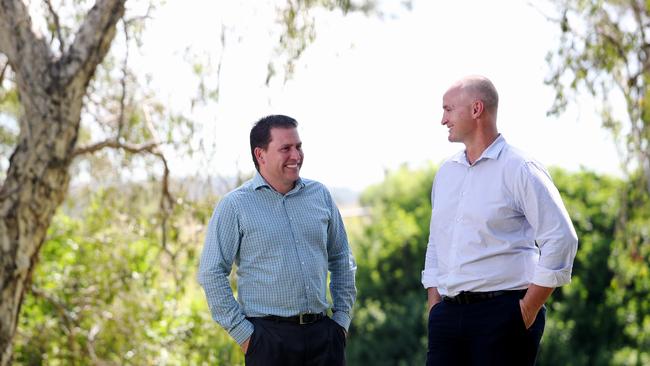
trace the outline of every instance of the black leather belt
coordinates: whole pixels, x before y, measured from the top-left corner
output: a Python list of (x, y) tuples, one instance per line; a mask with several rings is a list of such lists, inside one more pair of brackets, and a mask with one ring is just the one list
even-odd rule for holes
[(261, 317), (261, 319), (270, 320), (280, 322), (286, 322), (298, 324), (308, 324), (313, 323), (322, 319), (325, 317), (325, 313), (306, 313), (298, 315), (289, 317), (284, 317), (272, 315)]
[(502, 291), (478, 292), (466, 292), (464, 291), (453, 297), (447, 296), (442, 296), (442, 300), (449, 303), (458, 304), (470, 304), (479, 302), (491, 299), (500, 296), (507, 294), (518, 294), (521, 298), (526, 292), (526, 290), (500, 290)]

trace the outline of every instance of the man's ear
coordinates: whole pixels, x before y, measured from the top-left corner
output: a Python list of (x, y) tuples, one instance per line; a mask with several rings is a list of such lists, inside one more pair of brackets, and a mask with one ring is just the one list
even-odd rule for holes
[(254, 154), (257, 160), (258, 164), (262, 164), (264, 161), (263, 155), (264, 149), (260, 148), (261, 147), (256, 147), (254, 150)]
[(484, 104), (482, 100), (477, 100), (472, 103), (472, 116), (473, 118), (477, 118), (481, 116), (484, 110)]

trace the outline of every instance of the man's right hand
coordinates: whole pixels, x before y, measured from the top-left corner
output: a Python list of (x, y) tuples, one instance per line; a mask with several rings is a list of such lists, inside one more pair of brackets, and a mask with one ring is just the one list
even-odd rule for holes
[(433, 306), (437, 304), (438, 302), (442, 301), (442, 298), (438, 291), (436, 287), (430, 287), (432, 288), (427, 288), (428, 300), (428, 311), (430, 312)]
[(249, 344), (251, 337), (248, 337), (240, 346), (240, 347), (245, 355), (246, 354), (249, 346)]

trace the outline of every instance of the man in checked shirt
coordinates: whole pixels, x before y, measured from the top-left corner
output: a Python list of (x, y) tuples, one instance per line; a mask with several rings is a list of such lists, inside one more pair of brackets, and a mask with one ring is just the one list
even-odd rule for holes
[(559, 193), (546, 170), (540, 163), (508, 144), (497, 128), (498, 93), (489, 79), (479, 76), (469, 76), (453, 84), (443, 96), (443, 114), (441, 123), (449, 129), (448, 141), (464, 143), (465, 149), (444, 162), (436, 175), (431, 194), (432, 210), (429, 239), (422, 282), (428, 292), (429, 316), (429, 338), (427, 365), (534, 365), (545, 322), (545, 303), (554, 288), (569, 283), (577, 245), (577, 236)]
[[(328, 190), (320, 183), (299, 177), (304, 156), (296, 122), (293, 118), (281, 115), (273, 115), (261, 119), (254, 125), (250, 133), (251, 153), (257, 172), (253, 178), (223, 197), (215, 209), (208, 227), (199, 269), (198, 279), (204, 290), (213, 317), (240, 345), (245, 355), (246, 365), (282, 366), (291, 365), (345, 365), (345, 349), (347, 330), (351, 321), (351, 310), (356, 297), (355, 278), (356, 265), (350, 249), (341, 216)], [(235, 300), (228, 277), (234, 262), (237, 266), (237, 300)], [(328, 270), (330, 274), (330, 291), (333, 302), (331, 318), (326, 312), (330, 307), (326, 298)]]

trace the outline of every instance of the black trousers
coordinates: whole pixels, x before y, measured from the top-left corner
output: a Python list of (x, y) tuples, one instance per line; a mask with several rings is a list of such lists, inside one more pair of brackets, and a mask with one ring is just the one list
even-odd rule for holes
[(254, 324), (254, 329), (245, 358), (245, 365), (251, 366), (345, 366), (345, 348), (346, 342), (344, 329), (329, 317), (325, 317), (314, 323), (302, 325), (298, 324), (257, 318), (248, 318)]
[(518, 366), (535, 364), (545, 324), (545, 306), (541, 309), (533, 325), (527, 330), (522, 319), (519, 303), (520, 294), (516, 292), (471, 304), (456, 304), (443, 301), (435, 305), (429, 313), (428, 331), (429, 337), (427, 357), (427, 366), (440, 365), (501, 365), (509, 365)]

